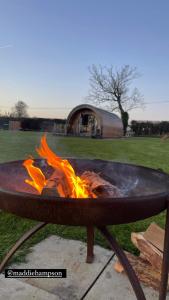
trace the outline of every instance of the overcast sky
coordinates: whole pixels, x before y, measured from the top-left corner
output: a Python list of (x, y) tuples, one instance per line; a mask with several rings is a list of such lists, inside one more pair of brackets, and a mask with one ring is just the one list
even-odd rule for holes
[(169, 120), (169, 1), (144, 0), (54, 0), (0, 0), (0, 111), (9, 111), (17, 100), (24, 100), (29, 106), (29, 114), (33, 116), (50, 117), (54, 118), (61, 117), (66, 117), (71, 108), (84, 102), (89, 90), (89, 76), (88, 67), (92, 64), (112, 65), (119, 67), (125, 64), (136, 66), (142, 75), (133, 83), (143, 95), (146, 103), (153, 102), (153, 104), (147, 104), (144, 110), (135, 110), (131, 112), (131, 119)]

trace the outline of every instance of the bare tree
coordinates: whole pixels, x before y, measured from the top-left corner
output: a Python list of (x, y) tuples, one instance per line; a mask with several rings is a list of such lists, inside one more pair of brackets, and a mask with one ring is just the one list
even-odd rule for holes
[(12, 116), (12, 113), (10, 111), (6, 111), (2, 113), (1, 112), (1, 117), (7, 117), (7, 118)]
[(11, 116), (19, 118), (27, 117), (28, 115), (27, 111), (28, 107), (28, 106), (25, 102), (21, 101), (18, 101), (12, 109), (12, 111)]
[(89, 93), (88, 100), (96, 105), (101, 106), (110, 111), (117, 111), (120, 113), (123, 124), (123, 130), (125, 136), (128, 123), (129, 115), (128, 113), (131, 109), (138, 108), (143, 105), (143, 98), (136, 87), (132, 91), (130, 87), (133, 80), (140, 76), (139, 75), (136, 68), (133, 68), (128, 65), (126, 65), (118, 69), (114, 70), (113, 66), (107, 67), (93, 65), (89, 68), (90, 76), (90, 89)]

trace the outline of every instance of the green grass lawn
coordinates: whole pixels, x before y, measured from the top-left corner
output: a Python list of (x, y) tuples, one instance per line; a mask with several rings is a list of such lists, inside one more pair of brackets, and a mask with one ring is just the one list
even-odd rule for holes
[[(82, 138), (58, 137), (48, 134), (48, 142), (51, 148), (58, 154), (63, 156), (96, 158), (112, 160), (124, 162), (129, 162), (155, 168), (160, 168), (169, 173), (169, 140), (162, 141), (158, 138), (133, 138), (127, 139), (101, 140)], [(0, 162), (10, 161), (27, 158), (30, 154), (38, 158), (34, 148), (39, 145), (40, 139), (43, 133), (27, 132), (20, 132), (0, 131)], [(7, 213), (1, 212), (0, 215), (0, 260), (17, 239), (28, 229), (33, 226), (36, 222), (18, 217)], [(55, 225), (48, 225), (27, 242), (22, 247), (15, 255), (13, 261), (22, 261), (32, 245), (52, 234), (58, 234), (66, 238), (78, 239), (84, 241), (86, 240), (85, 228), (75, 227), (67, 227)], [(143, 231), (153, 220), (161, 226), (164, 226), (165, 218), (165, 212), (159, 215), (143, 221), (123, 225), (111, 226), (110, 229), (125, 250), (137, 253), (137, 252), (130, 242), (130, 235), (132, 231)], [(95, 243), (107, 247), (107, 244), (97, 231), (96, 234)]]

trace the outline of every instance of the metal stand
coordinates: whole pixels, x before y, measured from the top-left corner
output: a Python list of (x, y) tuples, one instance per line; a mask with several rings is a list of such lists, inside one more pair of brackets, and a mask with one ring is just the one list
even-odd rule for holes
[[(128, 259), (124, 252), (117, 242), (115, 238), (111, 235), (105, 226), (98, 226), (98, 228), (102, 234), (107, 240), (123, 266), (129, 279), (135, 293), (137, 300), (146, 300), (144, 293), (137, 276)], [(167, 203), (167, 210), (165, 230), (164, 249), (162, 268), (161, 277), (161, 282), (159, 296), (159, 300), (164, 300), (166, 299), (168, 279), (169, 263), (169, 200)], [(9, 260), (19, 247), (34, 234), (46, 225), (47, 223), (42, 222), (39, 223), (31, 229), (26, 232), (15, 244), (9, 251), (6, 255), (2, 261), (0, 265), (0, 274), (3, 270)], [(87, 226), (87, 252), (86, 263), (92, 263), (94, 256), (93, 248), (94, 246), (94, 226)]]
[[(3, 259), (0, 265), (0, 273), (2, 273), (6, 265), (10, 259), (14, 254), (20, 247), (26, 241), (33, 235), (42, 228), (49, 223), (42, 222), (40, 223), (39, 223), (35, 226), (27, 231), (11, 248)], [(87, 229), (87, 249), (86, 262), (88, 263), (92, 263), (93, 261), (94, 255), (93, 251), (94, 245), (94, 227), (92, 226), (88, 226)]]
[[(118, 244), (116, 240), (109, 232), (106, 227), (98, 227), (98, 228), (102, 234), (108, 241), (112, 249), (115, 253), (119, 259), (125, 270), (127, 274), (134, 291), (137, 299), (140, 300), (146, 300), (143, 290), (135, 273), (129, 261), (124, 252)], [(168, 199), (167, 206), (167, 213), (166, 217), (165, 234), (164, 245), (163, 258), (161, 274), (161, 280), (159, 296), (159, 300), (166, 300), (167, 290), (168, 279), (169, 265), (169, 201)]]
[(35, 226), (26, 232), (12, 247), (8, 252), (2, 261), (0, 265), (0, 273), (2, 273), (6, 265), (9, 260), (22, 244), (27, 240), (34, 234), (46, 225), (48, 224), (46, 223), (43, 222), (39, 223)]
[(98, 227), (98, 228), (102, 234), (108, 241), (112, 249), (115, 253), (119, 259), (125, 270), (127, 274), (134, 291), (137, 299), (140, 300), (146, 300), (144, 293), (137, 276), (124, 252), (120, 246), (118, 244), (116, 240), (109, 232), (106, 227)]
[(93, 252), (94, 244), (94, 227), (92, 226), (88, 226), (87, 229), (87, 252), (86, 263), (92, 263), (94, 258), (94, 250)]

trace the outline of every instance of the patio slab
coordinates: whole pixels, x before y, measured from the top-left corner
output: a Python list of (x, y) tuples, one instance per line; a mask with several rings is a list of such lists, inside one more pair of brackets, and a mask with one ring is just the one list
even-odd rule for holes
[[(32, 252), (27, 257), (27, 261), (28, 262), (10, 266), (13, 268), (67, 268), (67, 278), (65, 279), (32, 278), (22, 279), (7, 279), (0, 277), (0, 300), (6, 299), (13, 300), (26, 300), (28, 299), (43, 300), (48, 298), (52, 300), (96, 300), (100, 299), (105, 300), (134, 300), (136, 298), (128, 279), (126, 275), (115, 272), (113, 266), (115, 262), (116, 258), (111, 251), (103, 248), (99, 246), (95, 246), (95, 261), (91, 264), (85, 264), (86, 254), (86, 244), (79, 241), (63, 239), (56, 236), (50, 236), (32, 248)], [(144, 286), (143, 287), (147, 300), (158, 300), (158, 293), (152, 289)], [(18, 294), (21, 286), (25, 290), (21, 293), (22, 297)], [(42, 294), (43, 290), (49, 297), (45, 298), (45, 294)], [(28, 286), (32, 287), (32, 289), (28, 290)], [(169, 293), (166, 299), (169, 300)]]
[[(95, 300), (99, 299), (100, 295), (102, 300), (136, 300), (136, 297), (129, 281), (127, 276), (124, 274), (117, 273), (114, 269), (114, 265), (115, 261), (117, 258), (115, 256), (114, 258), (110, 263), (97, 281), (93, 287), (89, 292), (85, 298), (85, 300)], [(142, 286), (147, 300), (157, 300), (158, 298), (158, 293), (154, 290), (151, 288), (147, 288), (149, 287)], [(169, 296), (168, 295), (167, 300), (169, 300)]]
[(94, 247), (95, 255), (94, 263), (90, 264), (85, 263), (86, 255), (86, 244), (79, 241), (65, 239), (55, 236), (50, 236), (32, 248), (33, 251), (27, 256), (27, 262), (25, 263), (14, 265), (11, 267), (16, 268), (59, 268), (67, 268), (67, 278), (63, 279), (47, 278), (34, 278), (18, 279), (22, 281), (59, 296), (63, 300), (71, 300), (80, 299), (103, 268), (107, 262), (113, 255), (112, 251), (104, 249), (104, 248), (97, 246)]
[(46, 299), (55, 300), (61, 300), (58, 296), (54, 295), (51, 294), (45, 291), (33, 286), (12, 278), (5, 278), (3, 274), (1, 274), (0, 277), (0, 300), (48, 300)]

